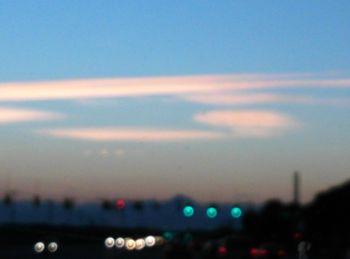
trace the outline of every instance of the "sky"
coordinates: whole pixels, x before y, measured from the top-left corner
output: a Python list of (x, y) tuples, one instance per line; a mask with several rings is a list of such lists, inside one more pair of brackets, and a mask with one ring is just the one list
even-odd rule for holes
[(165, 199), (181, 193), (199, 201), (239, 202), (244, 201), (261, 202), (274, 197), (289, 202), (292, 198), (292, 175), (297, 169), (302, 175), (301, 196), (303, 202), (311, 201), (316, 193), (349, 179), (350, 157), (350, 2), (346, 0), (269, 1), (155, 1), (108, 1), (70, 0), (34, 1), (0, 0), (0, 195), (12, 189), (18, 198), (29, 197), (35, 194), (58, 199), (68, 196), (81, 200), (98, 200), (102, 198)]

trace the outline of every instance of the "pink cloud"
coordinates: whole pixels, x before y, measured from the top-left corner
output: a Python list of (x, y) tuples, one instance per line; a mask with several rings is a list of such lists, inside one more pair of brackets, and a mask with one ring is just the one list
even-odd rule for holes
[(205, 104), (216, 105), (245, 105), (249, 104), (272, 103), (281, 103), (304, 104), (309, 104), (311, 105), (316, 104), (321, 105), (344, 106), (350, 106), (350, 99), (342, 98), (318, 98), (310, 96), (296, 95), (271, 94), (267, 93), (229, 93), (227, 94), (215, 94), (197, 95), (193, 95), (185, 96), (184, 99), (193, 102)]
[(163, 95), (174, 95), (199, 92), (214, 91), (216, 86), (220, 88), (222, 78), (218, 77), (201, 76), (203, 77), (166, 77), (144, 78), (127, 78), (105, 79), (69, 80), (46, 82), (12, 83), (5, 83), (0, 84), (0, 101), (16, 101), (39, 100), (72, 99), (82, 100), (83, 99), (90, 99), (118, 97), (140, 96)]
[(179, 141), (202, 140), (210, 140), (223, 138), (225, 136), (220, 133), (206, 131), (184, 130), (170, 130), (148, 129), (138, 128), (140, 129), (126, 128), (69, 128), (65, 129), (47, 129), (38, 131), (39, 134), (60, 138), (94, 141), (109, 141), (154, 142), (175, 142)]
[(292, 118), (285, 114), (279, 112), (259, 110), (239, 110), (235, 111), (227, 110), (215, 111), (200, 113), (194, 116), (194, 121), (201, 123), (219, 127), (225, 127), (230, 129), (235, 136), (248, 137), (268, 137), (278, 135), (286, 131), (297, 127), (299, 125)]
[(238, 93), (236, 94), (225, 94), (203, 95), (194, 95), (185, 97), (185, 99), (192, 102), (196, 102), (205, 104), (220, 105), (238, 105), (247, 104), (266, 103), (289, 102), (308, 102), (310, 99), (306, 97), (300, 96), (276, 95), (278, 94), (246, 94)]
[(350, 87), (350, 79), (338, 79), (310, 78), (303, 74), (288, 75), (248, 74), (236, 75), (209, 75), (195, 76), (161, 77), (125, 78), (95, 79), (69, 80), (38, 82), (6, 83), (0, 83), (0, 101), (20, 101), (72, 99), (76, 100), (118, 97), (143, 96), (166, 95), (182, 96), (186, 95), (216, 93), (231, 90), (267, 89), (280, 88), (308, 88), (312, 87), (321, 88), (336, 88)]
[(8, 124), (21, 122), (34, 121), (49, 120), (58, 119), (64, 117), (60, 114), (56, 113), (45, 112), (36, 110), (27, 109), (11, 108), (0, 108), (0, 124)]

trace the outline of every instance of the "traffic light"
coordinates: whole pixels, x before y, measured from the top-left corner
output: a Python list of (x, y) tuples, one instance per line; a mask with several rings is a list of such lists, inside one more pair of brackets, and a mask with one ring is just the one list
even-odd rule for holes
[(237, 219), (241, 217), (242, 215), (242, 209), (236, 206), (234, 206), (231, 210), (231, 215), (232, 217)]
[(207, 217), (211, 219), (215, 218), (217, 216), (218, 212), (216, 208), (214, 207), (209, 207), (208, 209), (207, 207), (206, 213)]
[(119, 199), (117, 200), (116, 200), (115, 204), (116, 208), (120, 210), (125, 208), (126, 204), (125, 200), (123, 199)]
[(189, 217), (188, 218), (193, 216), (195, 211), (194, 212), (194, 208), (192, 206), (188, 205), (184, 207), (183, 210), (183, 214), (185, 217)]
[(165, 240), (170, 241), (174, 238), (175, 234), (171, 232), (167, 231), (163, 233), (163, 236)]

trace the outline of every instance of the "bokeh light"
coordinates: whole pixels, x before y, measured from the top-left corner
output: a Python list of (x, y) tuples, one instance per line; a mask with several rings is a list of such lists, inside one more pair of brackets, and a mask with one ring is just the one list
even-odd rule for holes
[(155, 237), (156, 241), (156, 245), (160, 246), (164, 244), (165, 243), (165, 239), (161, 236), (157, 236)]
[(242, 216), (242, 212), (241, 208), (237, 207), (233, 207), (231, 210), (231, 216), (234, 218), (240, 218)]
[(192, 217), (194, 214), (194, 208), (191, 206), (185, 206), (183, 209), (183, 213), (185, 217)]
[(115, 243), (115, 242), (114, 238), (110, 237), (109, 237), (105, 239), (105, 245), (107, 248), (111, 248), (114, 247)]
[(208, 207), (210, 208), (207, 208), (206, 213), (207, 217), (212, 219), (216, 217), (218, 213), (216, 208), (212, 207)]
[(187, 233), (183, 236), (183, 240), (186, 242), (192, 241), (193, 239), (193, 237), (191, 233)]
[(37, 253), (42, 253), (45, 249), (45, 244), (42, 242), (37, 242), (34, 246), (34, 251)]
[(153, 236), (147, 236), (145, 239), (145, 243), (147, 247), (151, 247), (155, 246), (156, 242), (156, 238)]
[(124, 247), (125, 243), (125, 242), (124, 238), (120, 237), (118, 237), (115, 242), (116, 247), (120, 249)]
[(50, 242), (47, 248), (50, 253), (55, 253), (58, 249), (58, 244), (55, 242)]
[(124, 209), (126, 205), (126, 203), (124, 199), (118, 199), (117, 201), (116, 199), (115, 205), (117, 209)]
[(135, 249), (136, 248), (136, 244), (135, 240), (128, 238), (127, 237), (125, 244), (126, 249), (130, 251)]
[(165, 232), (164, 232), (163, 236), (165, 240), (170, 241), (174, 238), (174, 233), (167, 231)]
[(220, 256), (222, 257), (227, 256), (228, 252), (228, 250), (226, 246), (222, 245), (218, 247), (218, 251), (217, 251), (219, 255)]
[(141, 250), (145, 248), (145, 240), (141, 238), (139, 240), (138, 238), (135, 242), (136, 248), (136, 250)]

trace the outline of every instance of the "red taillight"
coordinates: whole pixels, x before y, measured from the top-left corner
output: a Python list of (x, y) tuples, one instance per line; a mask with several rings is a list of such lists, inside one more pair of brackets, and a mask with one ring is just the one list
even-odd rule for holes
[(266, 249), (264, 249), (252, 248), (250, 252), (251, 256), (256, 258), (261, 257), (267, 256), (268, 252)]
[(279, 249), (277, 252), (277, 256), (282, 257), (286, 255), (286, 253), (283, 249)]
[(252, 248), (250, 252), (251, 256), (253, 257), (257, 257), (258, 255), (258, 249), (254, 248)]
[(302, 234), (299, 232), (294, 232), (293, 235), (293, 239), (296, 240), (300, 240), (302, 238)]
[(269, 252), (265, 249), (259, 249), (260, 255), (261, 256), (266, 256), (268, 253)]
[(226, 256), (228, 252), (227, 248), (224, 246), (219, 246), (217, 251), (220, 257), (221, 256)]

